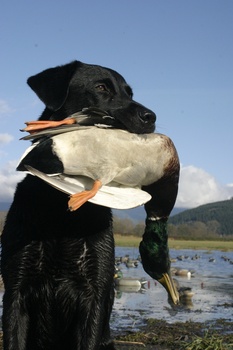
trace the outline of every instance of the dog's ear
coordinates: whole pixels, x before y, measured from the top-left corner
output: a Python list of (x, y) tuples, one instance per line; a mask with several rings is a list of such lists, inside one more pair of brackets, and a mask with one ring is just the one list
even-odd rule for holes
[(38, 74), (30, 77), (27, 81), (28, 84), (31, 88), (48, 108), (53, 111), (57, 111), (64, 103), (67, 97), (69, 89), (69, 84), (72, 77), (77, 68), (83, 64), (78, 61), (74, 61), (68, 64), (45, 70)]

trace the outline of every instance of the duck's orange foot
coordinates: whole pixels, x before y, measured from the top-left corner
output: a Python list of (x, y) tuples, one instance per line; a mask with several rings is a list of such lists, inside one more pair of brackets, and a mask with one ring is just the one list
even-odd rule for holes
[(24, 123), (27, 125), (22, 131), (26, 131), (32, 134), (45, 129), (57, 127), (62, 125), (66, 125), (75, 124), (76, 122), (77, 121), (73, 118), (69, 118), (59, 121), (52, 121), (48, 120), (32, 121)]
[(74, 211), (78, 209), (79, 208), (90, 199), (93, 198), (101, 187), (102, 186), (102, 182), (100, 180), (96, 180), (94, 183), (92, 188), (90, 189), (92, 190), (87, 190), (82, 192), (71, 195), (69, 200), (68, 205), (70, 211)]

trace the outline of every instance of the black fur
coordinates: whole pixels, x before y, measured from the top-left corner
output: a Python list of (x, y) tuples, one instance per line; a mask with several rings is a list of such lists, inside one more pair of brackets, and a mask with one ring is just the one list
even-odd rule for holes
[[(2, 248), (1, 270), (5, 288), (3, 300), (3, 316), (4, 350), (109, 350), (115, 348), (110, 338), (109, 321), (113, 302), (114, 246), (111, 209), (87, 203), (75, 212), (67, 212), (67, 196), (51, 187), (35, 177), (28, 175), (17, 187), (13, 203), (9, 211), (1, 238)], [(155, 119), (154, 113), (132, 100), (132, 91), (123, 78), (116, 71), (75, 61), (66, 65), (50, 69), (28, 79), (28, 83), (47, 107), (39, 119), (60, 120), (84, 108), (93, 106), (103, 109), (120, 121), (125, 129), (138, 133), (153, 132)]]

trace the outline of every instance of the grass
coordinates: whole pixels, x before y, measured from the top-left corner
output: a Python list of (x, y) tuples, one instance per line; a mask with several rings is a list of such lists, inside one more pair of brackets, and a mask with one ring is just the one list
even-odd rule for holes
[[(118, 337), (117, 340), (121, 340), (121, 344), (134, 344), (134, 346), (126, 349), (155, 349), (155, 345), (157, 350), (172, 350), (176, 349), (183, 350), (229, 350), (233, 349), (233, 342), (232, 323), (226, 320), (218, 320), (210, 326), (209, 323), (198, 323), (189, 321), (184, 323), (178, 322), (170, 324), (163, 320), (149, 319), (146, 326), (139, 331), (134, 333), (130, 332), (127, 334)], [(124, 349), (120, 347), (119, 350)], [(217, 327), (218, 331), (215, 331)]]
[(205, 335), (203, 338), (198, 336), (195, 336), (195, 337), (190, 344), (184, 345), (184, 350), (231, 350), (233, 347), (233, 343), (229, 344), (226, 344), (224, 340), (220, 335), (214, 334), (210, 335), (207, 331)]
[[(205, 240), (201, 241), (185, 240), (179, 240), (169, 239), (169, 248), (174, 249), (194, 249), (198, 250), (202, 249), (207, 250), (233, 251), (233, 241), (209, 241)], [(127, 247), (138, 247), (139, 244), (142, 238), (133, 236), (115, 234), (114, 236), (115, 238), (115, 242), (116, 246)]]

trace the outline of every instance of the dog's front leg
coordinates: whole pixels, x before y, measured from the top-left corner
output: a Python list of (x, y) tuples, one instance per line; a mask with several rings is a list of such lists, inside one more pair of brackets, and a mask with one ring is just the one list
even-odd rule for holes
[(26, 311), (24, 306), (24, 302), (21, 297), (20, 293), (10, 293), (6, 291), (3, 298), (3, 313), (2, 318), (3, 340), (3, 350), (25, 350), (26, 348), (27, 337), (28, 329), (28, 319)]

